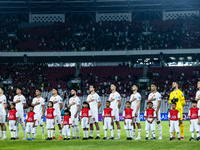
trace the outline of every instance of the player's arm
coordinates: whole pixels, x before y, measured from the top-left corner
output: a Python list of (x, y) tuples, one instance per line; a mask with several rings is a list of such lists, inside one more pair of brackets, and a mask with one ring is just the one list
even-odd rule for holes
[(18, 99), (15, 101), (12, 102), (16, 104), (22, 101)]
[(113, 118), (115, 117), (111, 117), (111, 125), (113, 125)]
[(23, 108), (26, 108), (26, 100), (24, 96), (23, 98), (23, 102), (22, 100), (23, 104)]
[(183, 107), (185, 104), (185, 98), (182, 92), (181, 93), (181, 103)]
[(145, 117), (146, 121), (150, 123), (150, 122), (146, 116)]
[(121, 104), (121, 100), (118, 100), (118, 107), (120, 110)]
[(82, 117), (80, 117), (80, 124), (81, 126)]
[(9, 126), (9, 117), (8, 115), (7, 122), (7, 126)]
[(98, 109), (99, 109), (101, 105), (101, 101), (99, 101), (98, 104)]
[(45, 111), (45, 105), (42, 105), (42, 114), (41, 119), (43, 119)]
[(60, 109), (61, 111), (63, 107), (63, 103), (60, 103)]
[(6, 111), (7, 107), (7, 103), (4, 103), (4, 108)]
[(158, 102), (158, 106), (157, 107), (156, 114), (157, 114), (160, 108), (161, 104), (161, 100), (159, 101)]
[(135, 115), (137, 118), (137, 114), (141, 104), (141, 100), (138, 100), (137, 105), (136, 112), (135, 110)]
[(169, 102), (169, 104), (172, 104), (171, 100), (174, 99), (172, 97), (172, 93), (170, 93)]

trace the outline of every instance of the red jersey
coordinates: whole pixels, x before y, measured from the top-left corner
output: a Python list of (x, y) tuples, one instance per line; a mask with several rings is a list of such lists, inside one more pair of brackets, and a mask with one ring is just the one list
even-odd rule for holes
[(54, 117), (56, 117), (55, 113), (55, 109), (53, 108), (48, 108), (47, 110), (46, 108), (46, 112), (45, 115), (47, 119), (54, 119)]
[(151, 109), (147, 109), (145, 112), (144, 117), (151, 118), (156, 118), (156, 113), (154, 109), (153, 108)]
[(16, 109), (12, 109), (14, 110), (10, 110), (8, 114), (8, 119), (11, 120), (17, 120), (15, 119), (19, 118), (19, 116)]
[(89, 108), (85, 108), (81, 109), (80, 117), (82, 118), (85, 117), (91, 117), (91, 112)]
[(114, 113), (112, 108), (105, 108), (103, 111), (102, 117), (114, 117)]
[(28, 114), (27, 112), (26, 118), (26, 122), (32, 122), (36, 121), (35, 114), (35, 112), (29, 112)]
[(124, 109), (123, 114), (124, 119), (131, 119), (135, 117), (134, 114), (134, 113), (133, 109), (129, 108), (131, 109), (126, 109), (128, 108)]
[(63, 119), (63, 123), (61, 124), (66, 125), (71, 125), (72, 124), (71, 119), (72, 118), (68, 115), (69, 116), (64, 116)]
[(171, 120), (179, 120), (180, 119), (180, 115), (178, 110), (170, 110), (168, 115), (168, 119)]
[(190, 117), (190, 119), (198, 119), (199, 116), (200, 118), (200, 111), (198, 107), (194, 108), (190, 108), (189, 112), (188, 117)]

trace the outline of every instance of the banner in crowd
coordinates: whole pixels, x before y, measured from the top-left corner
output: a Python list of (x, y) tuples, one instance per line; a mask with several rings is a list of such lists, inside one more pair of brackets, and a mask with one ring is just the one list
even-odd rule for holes
[[(169, 120), (168, 117), (168, 113), (161, 113), (161, 121), (168, 121)], [(189, 120), (188, 113), (183, 113), (183, 120)], [(144, 113), (141, 113), (140, 116), (140, 121), (145, 121)], [(119, 119), (120, 121), (124, 121), (124, 117), (123, 119), (122, 114), (119, 114)], [(99, 121), (103, 121), (102, 113), (101, 115), (100, 113), (98, 119), (99, 117)], [(46, 119), (44, 115), (43, 121), (45, 122)], [(26, 115), (24, 115), (24, 120), (26, 117)]]

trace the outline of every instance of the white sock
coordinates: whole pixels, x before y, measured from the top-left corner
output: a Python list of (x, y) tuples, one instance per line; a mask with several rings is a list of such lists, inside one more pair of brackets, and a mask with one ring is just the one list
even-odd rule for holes
[(85, 139), (85, 131), (83, 131), (84, 137)]
[(197, 137), (199, 137), (199, 131), (197, 134)]
[(107, 137), (107, 129), (105, 129), (104, 136), (105, 137)]
[(97, 130), (97, 136), (100, 137), (100, 130)]
[(194, 138), (194, 132), (191, 132), (192, 138)]
[(30, 133), (27, 133), (28, 137), (29, 139), (30, 137)]
[(65, 134), (65, 138), (67, 138), (67, 136)]
[(76, 126), (77, 137), (80, 137), (79, 126)]
[(114, 137), (114, 129), (111, 129), (111, 137)]
[(117, 131), (118, 133), (118, 137), (120, 137), (120, 134), (121, 130), (119, 129)]
[(50, 139), (51, 135), (50, 134), (51, 130), (48, 130), (48, 136)]
[(70, 133), (71, 135), (70, 131), (70, 128), (68, 128), (68, 138), (70, 138)]
[(13, 132), (13, 136), (15, 139), (16, 135), (16, 131)]
[(93, 137), (93, 130), (90, 130), (90, 136)]
[[(173, 132), (170, 132), (170, 138), (174, 137), (173, 136)], [(178, 133), (177, 132), (177, 134), (178, 134)]]
[(43, 125), (41, 128), (42, 132), (42, 136), (45, 136), (44, 127)]
[(19, 124), (17, 124), (16, 129), (16, 137), (19, 137)]
[(26, 138), (26, 134), (25, 127), (24, 123), (21, 124), (22, 126), (24, 138)]
[(53, 137), (55, 132), (55, 130), (51, 130), (51, 137)]
[(133, 130), (129, 129), (130, 135), (131, 138), (132, 136), (132, 131)]
[(61, 137), (62, 135), (62, 130), (59, 130), (60, 134)]
[(161, 123), (159, 124), (158, 124), (159, 136), (162, 137), (162, 127)]
[(180, 132), (177, 132), (178, 138), (180, 138)]
[(3, 136), (6, 137), (6, 131), (3, 131)]
[(75, 126), (72, 126), (72, 134), (74, 138), (75, 136)]
[(1, 137), (3, 137), (3, 131), (1, 131)]
[(127, 137), (129, 137), (129, 130), (127, 128), (126, 133), (127, 131)]
[(132, 137), (135, 137), (135, 129), (133, 129), (132, 132)]
[(146, 131), (146, 137), (149, 137), (149, 131)]
[(86, 131), (87, 135), (87, 137), (88, 139), (89, 131)]
[(32, 138), (34, 138), (34, 133), (32, 133)]
[(38, 136), (37, 135), (37, 125), (35, 128), (35, 132), (34, 137)]
[(138, 138), (141, 138), (141, 129), (138, 129)]
[(14, 134), (12, 130), (11, 133), (11, 137), (12, 139), (14, 137), (13, 133)]
[(155, 131), (151, 131), (153, 137), (155, 137)]

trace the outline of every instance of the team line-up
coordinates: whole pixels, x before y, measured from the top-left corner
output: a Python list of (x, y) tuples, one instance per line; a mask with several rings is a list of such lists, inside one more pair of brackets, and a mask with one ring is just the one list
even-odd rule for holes
[[(96, 127), (97, 137), (94, 139), (100, 139), (100, 128), (98, 122), (98, 110), (101, 105), (101, 101), (99, 96), (95, 91), (95, 85), (90, 85), (89, 90), (91, 92), (83, 103), (82, 109), (80, 109), (80, 100), (75, 89), (71, 90), (71, 97), (69, 101), (68, 107), (65, 111), (62, 123), (61, 120), (61, 111), (63, 107), (63, 100), (58, 94), (58, 89), (53, 87), (52, 92), (53, 95), (48, 102), (48, 107), (45, 111), (45, 102), (41, 96), (41, 89), (37, 88), (35, 92), (36, 96), (33, 100), (25, 119), (25, 125), (23, 120), (24, 115), (23, 110), (26, 104), (26, 99), (22, 94), (22, 90), (19, 86), (16, 90), (16, 94), (11, 105), (11, 109), (7, 116), (8, 117), (7, 124), (11, 133), (11, 140), (19, 139), (19, 124), (21, 124), (23, 132), (23, 140), (34, 140), (37, 135), (37, 127), (41, 125), (42, 138), (45, 139), (45, 130), (43, 124), (43, 117), (45, 114), (46, 120), (46, 128), (48, 133), (48, 137), (46, 140), (50, 140), (55, 139), (55, 125), (58, 125), (60, 136), (58, 139), (69, 140), (71, 139), (70, 128), (72, 129), (72, 139), (80, 139), (80, 135), (78, 123), (78, 118), (80, 114), (80, 123), (83, 130), (83, 140), (93, 139), (93, 132), (94, 130), (93, 123)], [(107, 140), (107, 129), (111, 130), (111, 136), (108, 138), (112, 140), (116, 139), (120, 139), (121, 127), (119, 121), (119, 109), (121, 106), (121, 99), (120, 95), (116, 90), (116, 85), (112, 83), (110, 87), (111, 93), (107, 102), (106, 101), (102, 116), (103, 116), (103, 127), (105, 131), (103, 140)], [(124, 122), (124, 127), (127, 133), (127, 140), (141, 140), (140, 110), (141, 96), (138, 92), (138, 86), (133, 84), (132, 89), (133, 93), (130, 98), (130, 101), (126, 101), (126, 108), (123, 112)], [(178, 82), (173, 82), (172, 87), (173, 91), (170, 93), (169, 102), (172, 105), (168, 115), (169, 121), (170, 140), (175, 139), (175, 132), (178, 136), (178, 140), (184, 140), (184, 127), (182, 119), (183, 119), (183, 107), (185, 103), (185, 99), (183, 93), (178, 88)], [(153, 83), (151, 86), (151, 92), (148, 97), (147, 105), (148, 107), (145, 111), (144, 116), (146, 120), (145, 131), (146, 129), (146, 136), (145, 140), (149, 140), (149, 131), (151, 131), (150, 139), (155, 140), (155, 123), (157, 123), (159, 134), (158, 140), (162, 140), (162, 128), (160, 115), (161, 97), (160, 93), (157, 90), (157, 85)], [(188, 115), (190, 119), (190, 128), (191, 136), (190, 141), (194, 140), (194, 131), (198, 134), (196, 140), (200, 139), (199, 135), (200, 123), (200, 90), (196, 94), (196, 98), (192, 103), (192, 107), (189, 111)], [(6, 134), (6, 127), (5, 123), (6, 117), (7, 101), (3, 89), (0, 88), (0, 115), (1, 135), (1, 139), (7, 139)], [(114, 122), (117, 127), (117, 137), (114, 139)], [(138, 131), (138, 138), (135, 137), (135, 131), (137, 125)], [(197, 88), (200, 88), (200, 82), (197, 83)], [(76, 137), (75, 131), (78, 133)], [(28, 136), (26, 139), (26, 131)], [(90, 137), (89, 134), (89, 128), (90, 130)]]

